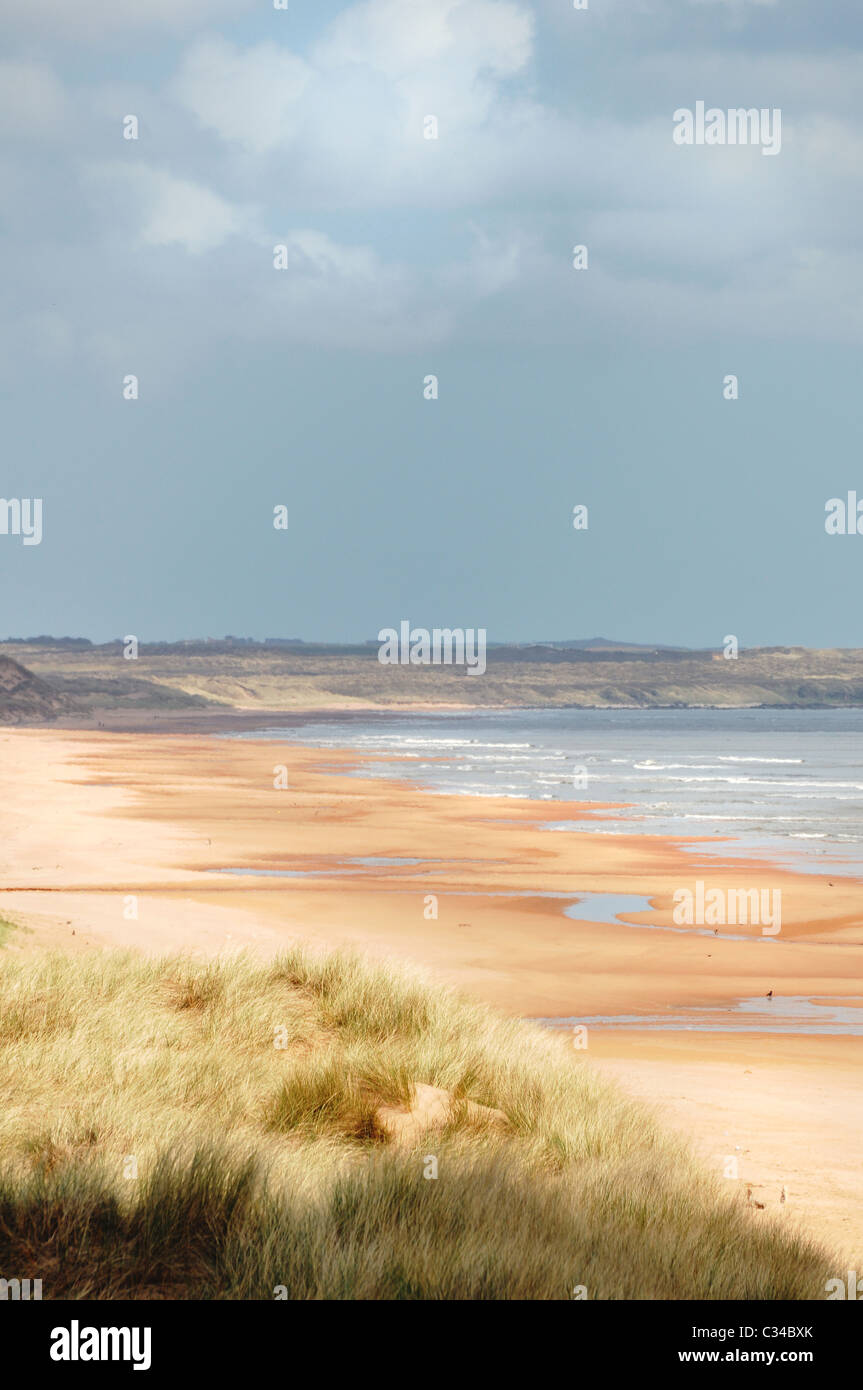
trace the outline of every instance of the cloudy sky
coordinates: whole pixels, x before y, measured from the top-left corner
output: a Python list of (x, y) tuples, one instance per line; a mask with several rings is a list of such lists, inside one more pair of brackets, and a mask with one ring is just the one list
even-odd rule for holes
[[(863, 645), (857, 604), (863, 538), (825, 534), (825, 501), (863, 487), (860, 444), (863, 6), (846, 0), (591, 0), (585, 12), (562, 0), (293, 0), (281, 11), (270, 0), (0, 1), (0, 21), (12, 40), (0, 65), (2, 497), (43, 499), (43, 543), (0, 535), (0, 636), (46, 633), (150, 639), (229, 633), (362, 641), (407, 617), (417, 626), (486, 626), (490, 641), (592, 636), (712, 646), (733, 632), (743, 644)], [(770, 159), (756, 146), (677, 146), (672, 138), (674, 110), (706, 106), (781, 109), (782, 149)], [(572, 507), (589, 506), (589, 530), (572, 530)], [(573, 270), (574, 245), (588, 246), (588, 270)], [(287, 532), (271, 525), (277, 504), (290, 508)], [(723, 399), (726, 375), (738, 376), (739, 400)], [(274, 246), (287, 247), (288, 269), (274, 269)], [(438, 400), (423, 398), (427, 375), (438, 377)], [(127, 376), (138, 377), (138, 400), (123, 399)], [(137, 117), (138, 139), (124, 139), (126, 117)], [(439, 138), (423, 138), (431, 114)]]

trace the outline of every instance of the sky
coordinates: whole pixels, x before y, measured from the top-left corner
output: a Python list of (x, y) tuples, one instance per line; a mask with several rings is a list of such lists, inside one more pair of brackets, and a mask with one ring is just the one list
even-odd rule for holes
[[(860, 449), (863, 241), (863, 6), (842, 0), (589, 0), (585, 11), (564, 0), (291, 0), (283, 11), (268, 0), (0, 1), (6, 55), (0, 62), (0, 392), (3, 428), (0, 498), (42, 500), (42, 542), (0, 533), (0, 637), (43, 633), (152, 641), (228, 634), (362, 642), (405, 619), (420, 627), (485, 627), (490, 642), (604, 637), (691, 646), (750, 645), (863, 646), (858, 615), (863, 536), (826, 534), (826, 502), (863, 489)], [(781, 148), (770, 158), (758, 144), (675, 144), (675, 111), (706, 108), (781, 111)], [(588, 507), (587, 529), (573, 529), (574, 506)], [(587, 247), (587, 268), (574, 269), (574, 246)], [(273, 527), (277, 506), (288, 508), (288, 529)]]

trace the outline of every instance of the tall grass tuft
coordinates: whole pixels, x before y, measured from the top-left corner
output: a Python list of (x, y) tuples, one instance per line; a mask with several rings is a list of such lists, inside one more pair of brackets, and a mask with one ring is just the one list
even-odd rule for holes
[[(205, 963), (178, 957), (154, 961), (126, 952), (0, 958), (0, 1273), (42, 1279), (45, 1298), (346, 1299), (559, 1299), (583, 1285), (589, 1298), (820, 1298), (833, 1261), (816, 1245), (752, 1214), (739, 1199), (702, 1171), (683, 1144), (662, 1132), (648, 1111), (596, 1076), (582, 1057), (538, 1028), (503, 1018), (403, 968), (295, 947), (269, 965), (241, 955)], [(377, 1115), (380, 1106), (409, 1106), (418, 1083), (445, 1089), (455, 1102), (445, 1129), (425, 1131), (411, 1148), (395, 1144)], [(503, 1111), (507, 1124), (484, 1129), (467, 1100)]]

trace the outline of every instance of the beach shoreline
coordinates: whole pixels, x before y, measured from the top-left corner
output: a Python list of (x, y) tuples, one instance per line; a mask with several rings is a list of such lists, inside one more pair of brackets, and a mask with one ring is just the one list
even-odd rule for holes
[[(786, 1186), (788, 1215), (846, 1252), (863, 1249), (862, 1147), (850, 1103), (861, 1038), (698, 1031), (671, 1033), (645, 1026), (606, 1030), (590, 1022), (600, 1016), (727, 1008), (740, 998), (817, 996), (850, 1003), (862, 996), (863, 883), (795, 874), (764, 861), (699, 859), (692, 839), (632, 834), (596, 835), (590, 825), (614, 812), (602, 803), (555, 803), (585, 828), (562, 836), (542, 829), (548, 802), (429, 793), (407, 781), (353, 775), (355, 767), (383, 756), (267, 740), (217, 739), (199, 732), (61, 730), (54, 727), (0, 732), (5, 794), (0, 814), (0, 914), (25, 928), (7, 938), (7, 950), (128, 947), (158, 954), (174, 951), (208, 954), (244, 949), (270, 956), (295, 939), (411, 961), (510, 1014), (582, 1019), (588, 1027), (588, 1059), (652, 1104), (714, 1164), (738, 1156), (741, 1181), (771, 1210)], [(770, 883), (784, 894), (781, 940), (734, 940), (670, 930), (672, 892), (699, 877), (717, 885)], [(564, 902), (585, 893), (641, 894), (653, 905), (627, 923), (574, 922), (563, 915)], [(287, 770), (287, 787), (273, 787), (279, 766)]]

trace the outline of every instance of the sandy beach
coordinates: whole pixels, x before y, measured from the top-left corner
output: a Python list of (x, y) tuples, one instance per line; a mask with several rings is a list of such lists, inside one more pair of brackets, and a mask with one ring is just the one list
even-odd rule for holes
[[(0, 914), (23, 928), (8, 936), (7, 949), (23, 952), (52, 944), (71, 951), (125, 945), (156, 953), (180, 950), (207, 953), (243, 948), (270, 955), (295, 938), (406, 958), (513, 1015), (586, 1020), (589, 1058), (629, 1091), (655, 1104), (720, 1174), (736, 1158), (736, 1182), (752, 1188), (753, 1198), (824, 1240), (849, 1262), (863, 1252), (863, 1157), (858, 1096), (860, 1037), (752, 1032), (664, 1031), (646, 1021), (668, 1013), (694, 1026), (702, 1009), (730, 1013), (741, 999), (818, 997), (855, 1008), (863, 994), (863, 885), (849, 878), (795, 874), (765, 862), (699, 855), (671, 838), (630, 834), (596, 835), (595, 823), (614, 812), (608, 806), (558, 803), (559, 811), (585, 827), (565, 835), (542, 830), (549, 808), (525, 799), (431, 795), (407, 782), (353, 776), (360, 754), (265, 741), (218, 740), (202, 734), (18, 729), (0, 734)], [(672, 929), (672, 894), (699, 879), (716, 888), (765, 887), (782, 893), (782, 933), (768, 940), (758, 928), (736, 927), (737, 939)], [(573, 921), (564, 916), (565, 901), (584, 893), (638, 893), (651, 900), (651, 909), (624, 923)], [(590, 1026), (591, 1018), (645, 1016), (626, 1028)], [(287, 768), (287, 787), (273, 787), (279, 767)]]

